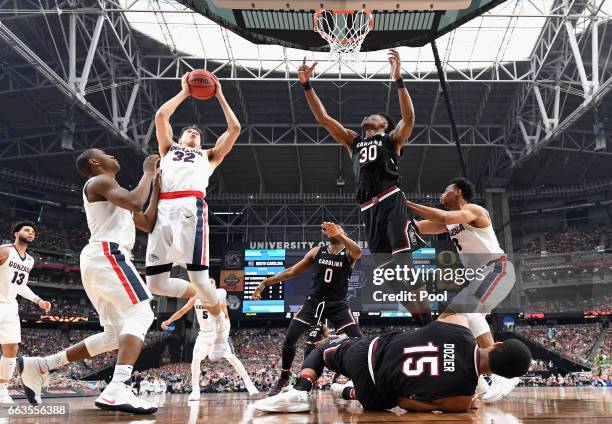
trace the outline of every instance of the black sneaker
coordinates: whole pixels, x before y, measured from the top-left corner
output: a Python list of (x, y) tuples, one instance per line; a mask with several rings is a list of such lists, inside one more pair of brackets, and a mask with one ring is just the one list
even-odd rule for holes
[(278, 394), (289, 384), (289, 378), (286, 378), (280, 377), (274, 386), (269, 389), (267, 393), (268, 397), (277, 395)]

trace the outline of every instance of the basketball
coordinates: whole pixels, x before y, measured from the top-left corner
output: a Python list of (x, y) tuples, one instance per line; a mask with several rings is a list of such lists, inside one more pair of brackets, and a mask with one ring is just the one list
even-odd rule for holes
[(216, 92), (215, 76), (210, 72), (204, 69), (197, 69), (189, 73), (188, 82), (191, 96), (199, 100), (207, 100), (213, 97)]

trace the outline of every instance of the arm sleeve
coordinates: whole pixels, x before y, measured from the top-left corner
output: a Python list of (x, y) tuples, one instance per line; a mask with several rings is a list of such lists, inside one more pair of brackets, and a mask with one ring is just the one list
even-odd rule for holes
[(34, 293), (26, 284), (21, 284), (23, 285), (19, 285), (17, 289), (17, 293), (21, 296), (35, 303), (37, 303), (42, 299)]

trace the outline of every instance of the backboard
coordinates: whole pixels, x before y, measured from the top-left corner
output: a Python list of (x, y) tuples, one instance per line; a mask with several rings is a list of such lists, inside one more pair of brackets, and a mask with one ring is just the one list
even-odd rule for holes
[[(356, 1), (350, 0), (312, 1), (236, 0), (177, 0), (178, 2), (203, 15), (252, 42), (259, 44), (275, 44), (295, 48), (316, 51), (325, 51), (329, 49), (328, 44), (314, 30), (314, 13), (321, 8), (353, 7), (356, 3), (368, 7), (374, 15), (374, 27), (363, 43), (360, 51), (370, 51), (401, 46), (420, 47), (500, 4), (506, 0), (432, 0), (428, 2), (411, 0), (405, 1)], [(436, 8), (448, 8), (468, 3), (468, 8), (442, 11)], [(420, 10), (409, 10), (405, 8), (433, 5), (434, 9)], [(275, 6), (273, 9), (262, 9)]]

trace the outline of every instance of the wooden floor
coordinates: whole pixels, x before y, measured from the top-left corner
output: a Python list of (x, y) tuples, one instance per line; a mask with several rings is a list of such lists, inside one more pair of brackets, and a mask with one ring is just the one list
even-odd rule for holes
[(253, 400), (262, 396), (250, 398), (247, 394), (215, 394), (203, 395), (199, 403), (187, 402), (186, 395), (159, 395), (147, 397), (152, 401), (156, 401), (161, 408), (155, 415), (137, 416), (101, 411), (93, 405), (94, 398), (51, 399), (47, 404), (70, 402), (70, 414), (63, 416), (0, 419), (0, 423), (22, 423), (95, 424), (111, 422), (158, 423), (264, 424), (333, 423), (375, 423), (388, 422), (439, 423), (448, 422), (457, 424), (464, 423), (510, 424), (521, 423), (564, 423), (568, 424), (587, 423), (612, 423), (612, 390), (608, 388), (517, 388), (506, 399), (491, 406), (485, 406), (471, 413), (457, 414), (427, 413), (408, 413), (401, 411), (378, 413), (364, 412), (356, 402), (336, 402), (328, 392), (315, 392), (314, 412), (295, 414), (266, 414), (252, 409)]

